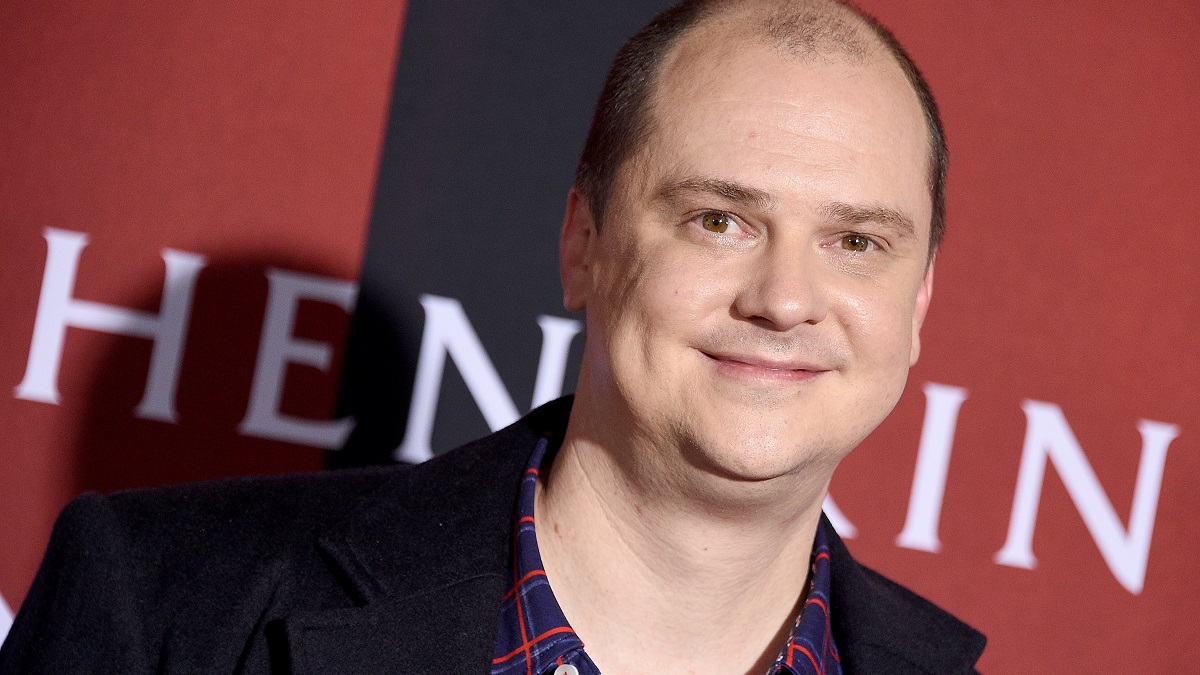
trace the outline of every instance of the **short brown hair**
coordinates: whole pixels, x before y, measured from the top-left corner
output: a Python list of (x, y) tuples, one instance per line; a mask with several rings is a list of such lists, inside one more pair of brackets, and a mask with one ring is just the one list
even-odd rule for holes
[[(617, 54), (605, 82), (576, 172), (575, 187), (586, 202), (598, 227), (602, 225), (617, 171), (645, 141), (651, 130), (649, 107), (655, 79), (668, 53), (688, 31), (722, 10), (721, 0), (684, 0), (660, 14), (628, 41)], [(932, 202), (929, 255), (937, 249), (945, 232), (945, 189), (948, 155), (943, 129), (933, 95), (918, 69), (891, 32), (870, 15), (847, 3), (835, 0), (836, 5), (859, 19), (900, 67), (917, 95), (925, 120), (930, 142), (928, 183)], [(855, 41), (855, 31), (847, 29), (848, 23), (832, 18), (828, 10), (813, 9), (811, 5), (806, 11), (784, 17), (772, 16), (762, 25), (765, 36), (792, 50), (811, 51), (831, 45), (851, 54), (861, 54), (862, 46)]]

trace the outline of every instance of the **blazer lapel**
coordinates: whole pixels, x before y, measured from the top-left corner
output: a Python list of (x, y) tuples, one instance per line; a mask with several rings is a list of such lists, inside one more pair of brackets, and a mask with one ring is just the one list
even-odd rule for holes
[(987, 641), (982, 634), (914, 593), (856, 562), (823, 514), (820, 527), (826, 528), (831, 552), (832, 581), (830, 611), (835, 640), (845, 673), (971, 673)]
[(405, 471), (369, 497), (344, 522), (323, 535), (316, 544), (333, 571), (348, 587), (358, 607), (327, 611), (295, 613), (283, 622), (292, 670), (296, 673), (387, 673), (488, 672), (495, 643), (501, 597), (512, 581), (503, 577), (510, 551), (512, 520), (520, 478), (536, 441), (549, 429), (564, 427), (571, 401), (560, 399), (497, 433)]
[(391, 673), (401, 674), (448, 673), (487, 673), (496, 635), (495, 619), (504, 585), (500, 574), (478, 576), (419, 595), (378, 601), (361, 608), (295, 614), (285, 622), (291, 671), (298, 674)]

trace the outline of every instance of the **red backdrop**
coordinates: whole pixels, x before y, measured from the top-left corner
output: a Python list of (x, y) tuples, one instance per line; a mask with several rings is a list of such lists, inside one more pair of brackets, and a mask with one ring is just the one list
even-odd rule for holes
[[(0, 594), (14, 610), (27, 591), (58, 510), (77, 492), (192, 480), (227, 474), (311, 470), (323, 466), (324, 449), (241, 435), (237, 427), (247, 412), (268, 299), (268, 269), (307, 272), (336, 283), (356, 280), (386, 119), (404, 2), (400, 0), (354, 2), (71, 2), (40, 0), (0, 4), (0, 222), (6, 243), (0, 250), (0, 380), (6, 388), (0, 407)], [(18, 398), (28, 363), (48, 252), (46, 228), (87, 234), (89, 239), (79, 258), (73, 298), (158, 314), (164, 286), (164, 248), (205, 256), (196, 279), (176, 389), (177, 424), (138, 418), (134, 411), (146, 389), (152, 341), (75, 328), (67, 330), (57, 382), (59, 404)], [(331, 345), (334, 363), (326, 370), (293, 365), (283, 382), (281, 409), (296, 417), (328, 418), (335, 398), (348, 316), (337, 304), (307, 301), (297, 307), (295, 335)]]
[[(960, 2), (864, 0), (910, 49), (938, 94), (952, 149), (948, 240), (937, 262), (937, 283), (922, 356), (896, 414), (838, 470), (832, 494), (856, 532), (855, 553), (984, 629), (992, 639), (981, 666), (989, 672), (1168, 672), (1200, 659), (1200, 585), (1191, 558), (1200, 545), (1188, 483), (1200, 476), (1192, 414), (1200, 389), (1200, 363), (1189, 336), (1200, 322), (1200, 232), (1190, 218), (1198, 212), (1200, 63), (1194, 51), (1200, 13), (1195, 2)], [(234, 474), (317, 469), (325, 451), (243, 423), (272, 348), (259, 338), (282, 287), (267, 280), (270, 270), (307, 273), (316, 287), (346, 295), (358, 273), (392, 80), (404, 0), (351, 3), (183, 2), (72, 3), (42, 0), (0, 5), (0, 223), (6, 235), (0, 254), (0, 381), (10, 387), (0, 406), (0, 594), (14, 610), (25, 594), (57, 511), (74, 493)], [(86, 234), (71, 297), (154, 315), (164, 306), (164, 249), (205, 256), (192, 282), (186, 325), (174, 395), (175, 422), (139, 413), (153, 357), (151, 340), (69, 327), (57, 376), (58, 403), (41, 401), (27, 374), (51, 239), (72, 239), (46, 229)], [(298, 357), (273, 384), (279, 416), (322, 421), (333, 406), (348, 319), (338, 301), (313, 296), (295, 303), (295, 325), (284, 333), (327, 350), (324, 368)]]

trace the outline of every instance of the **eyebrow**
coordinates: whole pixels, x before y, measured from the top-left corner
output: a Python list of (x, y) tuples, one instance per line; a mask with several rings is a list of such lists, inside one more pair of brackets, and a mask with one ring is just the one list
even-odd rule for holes
[[(716, 195), (733, 203), (747, 206), (760, 210), (772, 210), (776, 202), (773, 196), (765, 191), (728, 180), (699, 177), (688, 177), (666, 182), (656, 192), (655, 199), (659, 201), (674, 202), (687, 195), (700, 194)], [(820, 207), (820, 216), (834, 223), (852, 225), (872, 222), (895, 228), (905, 235), (915, 236), (916, 229), (911, 218), (899, 211), (885, 206), (871, 205), (856, 205), (843, 202), (828, 202)]]
[(872, 222), (898, 229), (904, 234), (911, 236), (915, 235), (916, 230), (911, 218), (896, 210), (881, 206), (861, 206), (838, 202), (831, 202), (821, 206), (820, 211), (822, 216), (833, 222), (841, 224), (858, 224)]
[(684, 196), (692, 194), (706, 194), (718, 196), (728, 201), (760, 210), (769, 210), (775, 206), (775, 199), (767, 192), (731, 181), (713, 178), (689, 177), (664, 183), (656, 192), (655, 199), (660, 201), (673, 202)]

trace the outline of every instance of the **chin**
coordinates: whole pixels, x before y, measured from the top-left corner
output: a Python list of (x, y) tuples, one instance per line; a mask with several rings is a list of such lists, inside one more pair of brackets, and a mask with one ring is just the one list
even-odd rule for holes
[(704, 471), (717, 477), (738, 482), (761, 482), (790, 477), (801, 479), (815, 477), (826, 480), (841, 459), (849, 450), (835, 450), (827, 440), (797, 431), (790, 433), (779, 433), (779, 429), (758, 429), (742, 427), (732, 434), (726, 432), (705, 434), (701, 437), (693, 436), (683, 447), (690, 463)]

